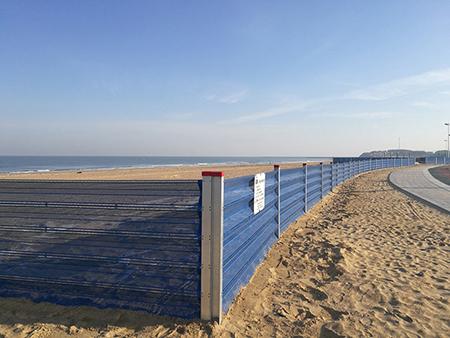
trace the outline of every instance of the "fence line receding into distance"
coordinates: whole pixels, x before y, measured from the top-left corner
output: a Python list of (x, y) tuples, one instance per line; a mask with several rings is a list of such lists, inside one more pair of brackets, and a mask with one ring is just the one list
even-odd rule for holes
[(289, 225), (315, 205), (337, 185), (358, 174), (376, 169), (414, 165), (415, 160), (410, 158), (379, 158), (375, 159), (337, 158), (331, 163), (316, 165), (303, 165), (298, 168), (282, 169), (278, 166), (264, 175), (264, 204), (255, 210), (255, 176), (224, 179), (223, 173), (205, 172), (202, 181), (56, 181), (0, 180), (0, 296), (21, 297), (67, 305), (90, 305), (103, 308), (114, 307), (141, 310), (160, 315), (220, 321), (221, 315), (227, 311), (240, 289), (247, 284), (268, 251)]

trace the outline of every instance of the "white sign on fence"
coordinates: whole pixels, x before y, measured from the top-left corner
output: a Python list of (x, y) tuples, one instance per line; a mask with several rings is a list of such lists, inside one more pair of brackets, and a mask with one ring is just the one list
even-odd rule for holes
[(265, 206), (265, 173), (259, 173), (261, 174), (256, 174), (254, 178), (254, 214), (256, 214), (263, 210)]

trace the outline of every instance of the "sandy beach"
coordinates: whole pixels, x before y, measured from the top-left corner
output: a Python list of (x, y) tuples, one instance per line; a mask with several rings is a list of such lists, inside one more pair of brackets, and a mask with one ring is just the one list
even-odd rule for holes
[[(167, 180), (188, 179), (201, 179), (201, 171), (223, 171), (226, 178), (242, 176), (255, 174), (261, 172), (273, 171), (273, 165), (269, 164), (252, 164), (250, 165), (229, 165), (215, 166), (211, 165), (197, 166), (174, 166), (147, 168), (138, 168), (132, 169), (128, 168), (120, 169), (105, 169), (77, 171), (68, 170), (44, 172), (22, 173), (0, 173), (0, 179), (40, 179), (44, 180), (48, 179), (53, 180), (150, 180), (163, 179)], [(282, 163), (281, 168), (290, 168), (301, 167), (303, 163)], [(308, 165), (317, 165), (317, 162), (309, 162)]]
[[(441, 337), (448, 336), (450, 319), (449, 296), (449, 243), (450, 217), (393, 189), (386, 180), (390, 169), (361, 175), (344, 183), (308, 213), (291, 225), (260, 266), (248, 286), (242, 290), (221, 325), (156, 317), (144, 313), (112, 309), (102, 310), (86, 307), (64, 307), (46, 303), (35, 304), (26, 300), (0, 299), (0, 336), (11, 337), (189, 337), (215, 336), (220, 337), (353, 337), (357, 336), (370, 337), (404, 336)], [(242, 168), (238, 175), (255, 169)], [(134, 178), (138, 179), (144, 173), (136, 171)], [(58, 173), (58, 178), (67, 178), (67, 173)], [(194, 174), (189, 172), (175, 178), (187, 177)], [(163, 173), (171, 178), (174, 173)], [(40, 173), (39, 178), (50, 178)], [(261, 166), (256, 170), (266, 170)]]

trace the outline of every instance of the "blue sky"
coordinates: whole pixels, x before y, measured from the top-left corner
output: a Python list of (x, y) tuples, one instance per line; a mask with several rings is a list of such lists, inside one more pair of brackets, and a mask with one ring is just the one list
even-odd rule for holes
[(450, 1), (174, 1), (11, 1), (0, 2), (0, 154), (71, 155), (331, 155), (356, 155), (366, 150), (396, 148), (400, 136), (402, 148), (435, 150), (444, 148), (445, 130), (443, 123), (450, 119)]

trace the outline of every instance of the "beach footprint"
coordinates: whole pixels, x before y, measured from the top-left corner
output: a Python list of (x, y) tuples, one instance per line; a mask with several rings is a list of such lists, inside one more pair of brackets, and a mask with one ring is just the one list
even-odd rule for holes
[(324, 292), (317, 288), (309, 287), (308, 285), (307, 290), (312, 296), (315, 300), (317, 300), (322, 301), (327, 299), (328, 297), (328, 295)]

